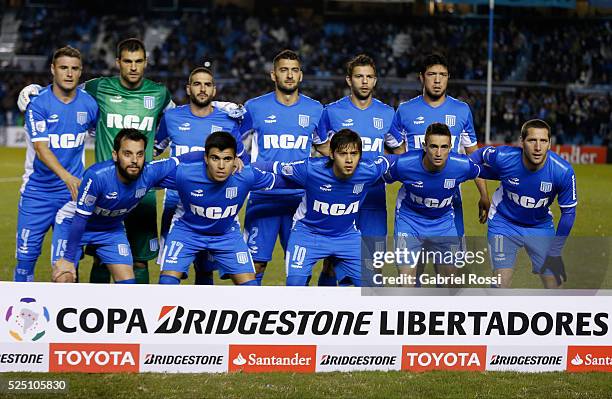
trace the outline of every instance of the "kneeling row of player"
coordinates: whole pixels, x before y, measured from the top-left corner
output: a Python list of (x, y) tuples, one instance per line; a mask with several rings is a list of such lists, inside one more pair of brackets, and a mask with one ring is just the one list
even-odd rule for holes
[[(160, 187), (178, 190), (180, 203), (161, 255), (160, 284), (179, 284), (193, 262), (204, 268), (210, 263), (202, 255), (206, 253), (212, 256), (221, 278), (230, 278), (238, 285), (258, 285), (251, 256), (236, 221), (236, 216), (250, 191), (277, 188), (302, 188), (306, 192), (294, 218), (294, 224), (286, 250), (287, 285), (308, 285), (316, 261), (331, 256), (339, 284), (360, 286), (373, 283), (362, 272), (361, 233), (354, 227), (359, 207), (368, 191), (380, 179), (402, 182), (395, 222), (396, 246), (407, 245), (412, 249), (430, 246), (447, 250), (458, 243), (452, 210), (452, 196), (456, 185), (479, 176), (503, 181), (496, 194), (489, 222), (489, 239), (491, 244), (493, 266), (501, 277), (502, 286), (509, 286), (516, 253), (519, 247), (525, 245), (532, 260), (534, 272), (539, 272), (546, 287), (560, 286), (564, 272), (560, 252), (573, 223), (576, 202), (575, 179), (571, 166), (550, 152), (550, 127), (540, 120), (526, 122), (521, 133), (523, 148), (501, 147), (486, 147), (473, 154), (471, 159), (464, 155), (450, 154), (451, 136), (447, 125), (435, 123), (426, 128), (424, 152), (414, 151), (400, 156), (387, 155), (372, 162), (361, 161), (361, 140), (358, 134), (348, 129), (338, 131), (330, 141), (330, 158), (311, 158), (291, 163), (257, 162), (235, 173), (236, 141), (230, 133), (215, 132), (205, 142), (206, 153), (196, 152), (160, 161), (144, 163), (146, 137), (134, 129), (124, 129), (115, 137), (113, 160), (93, 165), (85, 174), (76, 203), (70, 203), (58, 212), (53, 240), (54, 269), (53, 282), (72, 282), (76, 280), (76, 265), (83, 245), (91, 245), (110, 270), (116, 283), (134, 283), (131, 252), (122, 223), (126, 215), (151, 188)], [(530, 236), (552, 237), (556, 234), (548, 209), (557, 194), (563, 212), (556, 235), (561, 239), (545, 244), (524, 239)], [(400, 273), (415, 274), (414, 265), (398, 265)], [(442, 243), (434, 237), (447, 237)]]

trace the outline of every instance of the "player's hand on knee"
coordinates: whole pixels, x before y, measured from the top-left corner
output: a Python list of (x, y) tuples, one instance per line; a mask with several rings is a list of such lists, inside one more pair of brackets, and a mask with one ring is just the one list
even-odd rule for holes
[(71, 194), (72, 200), (76, 201), (81, 180), (74, 176), (70, 174), (61, 179), (63, 180)]
[(40, 90), (42, 87), (36, 84), (30, 84), (22, 89), (18, 97), (17, 106), (21, 112), (25, 112), (26, 109), (31, 100), (31, 97), (34, 97), (38, 95)]
[(567, 276), (565, 270), (564, 263), (561, 256), (547, 256), (543, 266), (539, 274), (544, 274), (545, 270), (550, 270), (553, 274), (556, 280), (558, 286), (567, 281)]
[(72, 283), (76, 282), (76, 269), (74, 263), (68, 261), (62, 258), (57, 261), (53, 270), (52, 277), (52, 281), (58, 283)]
[(486, 222), (488, 217), (489, 209), (491, 204), (489, 198), (487, 197), (481, 197), (478, 203), (479, 213), (479, 220), (481, 224), (487, 223)]

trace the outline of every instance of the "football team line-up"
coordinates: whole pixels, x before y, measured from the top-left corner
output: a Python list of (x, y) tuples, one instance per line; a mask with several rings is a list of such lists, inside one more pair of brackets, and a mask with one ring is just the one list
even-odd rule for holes
[[(464, 233), (460, 184), (473, 179), (479, 191), (479, 222), (488, 224), (488, 237), (495, 287), (510, 287), (518, 249), (525, 246), (534, 270), (546, 288), (559, 288), (566, 279), (561, 253), (574, 222), (577, 200), (575, 176), (571, 165), (550, 151), (552, 129), (544, 120), (525, 121), (520, 133), (520, 147), (485, 147), (478, 149), (470, 106), (446, 94), (449, 74), (446, 58), (436, 53), (424, 56), (419, 73), (423, 94), (401, 104), (396, 110), (372, 97), (377, 80), (376, 66), (368, 55), (357, 55), (347, 63), (346, 80), (351, 94), (325, 106), (298, 91), (303, 77), (298, 53), (286, 49), (275, 56), (270, 74), (275, 90), (246, 102), (244, 106), (214, 101), (216, 89), (212, 70), (201, 66), (192, 70), (185, 85), (190, 104), (175, 106), (166, 87), (144, 78), (147, 61), (143, 42), (128, 38), (117, 45), (116, 62), (120, 76), (94, 78), (79, 86), (82, 67), (80, 51), (68, 46), (55, 51), (50, 68), (54, 81), (48, 86), (29, 85), (20, 92), (18, 105), (26, 114), (26, 129), (29, 137), (27, 159), (18, 212), (15, 281), (33, 281), (35, 266), (46, 232), (53, 227), (51, 255), (53, 282), (78, 282), (78, 262), (85, 253), (94, 257), (90, 282), (149, 283), (148, 263), (155, 260), (161, 265), (160, 284), (179, 284), (193, 264), (196, 284), (213, 284), (213, 271), (239, 285), (260, 285), (278, 237), (285, 252), (286, 285), (308, 286), (316, 261), (324, 259), (319, 286), (372, 285), (374, 270), (368, 266), (375, 251), (384, 250), (387, 233), (386, 184), (400, 182), (394, 225), (395, 250), (456, 251), (462, 247)], [(94, 135), (96, 164), (84, 169), (84, 142), (87, 134)], [(161, 233), (158, 237), (154, 188), (165, 188)], [(412, 281), (423, 269), (414, 264), (397, 262), (398, 273)], [(452, 276), (458, 266), (443, 261), (434, 266), (438, 276)], [(556, 196), (562, 212), (556, 228), (549, 210)], [(484, 179), (501, 181), (490, 201)], [(243, 231), (236, 215), (248, 197)], [(170, 158), (152, 161), (169, 146)], [(313, 149), (321, 156), (310, 157)]]

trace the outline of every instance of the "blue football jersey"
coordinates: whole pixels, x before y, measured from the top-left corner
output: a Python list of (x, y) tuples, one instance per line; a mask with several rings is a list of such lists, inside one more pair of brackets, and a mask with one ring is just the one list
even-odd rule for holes
[[(319, 124), (318, 131), (325, 132), (329, 138), (341, 129), (351, 129), (359, 134), (362, 141), (362, 159), (370, 161), (384, 154), (384, 145), (394, 148), (399, 147), (403, 140), (402, 134), (396, 133), (392, 134), (390, 130), (394, 114), (393, 108), (374, 98), (370, 107), (363, 110), (354, 105), (348, 95), (338, 101), (328, 104), (323, 111)], [(382, 182), (370, 190), (363, 204), (361, 209), (384, 209), (386, 205), (386, 200), (384, 182)]]
[(275, 182), (275, 174), (267, 173), (250, 166), (246, 166), (241, 173), (232, 174), (225, 182), (216, 182), (207, 177), (205, 161), (180, 164), (176, 171), (174, 187), (178, 192), (180, 200), (175, 215), (175, 225), (185, 226), (199, 234), (207, 234), (218, 235), (229, 231), (237, 222), (237, 215), (247, 196), (251, 190), (272, 189)]
[(396, 135), (400, 134), (404, 136), (408, 150), (422, 148), (427, 127), (436, 122), (446, 124), (451, 131), (452, 151), (458, 152), (460, 147), (470, 147), (477, 144), (472, 115), (469, 105), (452, 97), (447, 95), (444, 103), (437, 107), (433, 107), (427, 103), (421, 95), (399, 105), (394, 117), (391, 129), (392, 134)]
[(168, 187), (166, 180), (170, 179), (179, 162), (178, 158), (169, 158), (144, 164), (143, 170), (139, 178), (129, 184), (125, 184), (119, 181), (115, 164), (112, 160), (94, 164), (86, 170), (79, 191), (76, 212), (88, 216), (87, 229), (97, 231), (110, 230), (120, 225), (130, 211), (136, 207), (147, 192), (153, 187)]
[(522, 148), (503, 146), (499, 147), (487, 147), (483, 153), (483, 159), (485, 171), (502, 182), (493, 195), (489, 218), (493, 217), (497, 212), (505, 218), (516, 224), (526, 226), (533, 226), (552, 223), (552, 215), (549, 209), (556, 196), (560, 207), (575, 207), (577, 203), (576, 180), (572, 166), (552, 151), (548, 151), (547, 158), (543, 167), (535, 172), (528, 170), (524, 165), (522, 159)]
[(318, 234), (334, 236), (344, 234), (352, 229), (356, 230), (355, 221), (361, 205), (368, 191), (382, 176), (388, 170), (389, 162), (385, 157), (379, 157), (373, 162), (361, 161), (352, 176), (348, 179), (340, 179), (336, 177), (331, 166), (328, 166), (328, 158), (312, 158), (285, 164), (275, 163), (275, 172), (305, 189), (305, 193), (294, 217), (294, 223), (301, 223)]
[[(286, 162), (304, 159), (310, 156), (312, 144), (321, 144), (327, 140), (326, 134), (317, 130), (323, 107), (319, 102), (299, 93), (298, 102), (290, 106), (285, 105), (276, 100), (276, 93), (272, 92), (249, 100), (245, 104), (246, 111), (240, 129), (243, 135), (251, 134), (251, 162), (262, 161), (279, 161)], [(260, 193), (253, 193), (252, 198), (260, 196), (298, 194), (303, 194), (302, 190), (282, 189), (276, 189), (271, 191)]]
[[(75, 177), (82, 178), (84, 171), (84, 143), (88, 130), (95, 128), (98, 117), (98, 107), (94, 98), (81, 89), (77, 89), (75, 98), (68, 104), (61, 102), (53, 93), (51, 84), (40, 92), (30, 103), (26, 111), (26, 131), (31, 142), (47, 141), (50, 149), (64, 168)], [(26, 172), (21, 191), (27, 190), (56, 191), (67, 190), (65, 185), (58, 176), (45, 165), (35, 154), (34, 147), (28, 144), (28, 153), (26, 157)]]
[(459, 154), (450, 154), (445, 166), (441, 171), (433, 172), (427, 171), (423, 165), (423, 151), (411, 151), (398, 157), (396, 162), (392, 165), (385, 179), (389, 181), (398, 181), (403, 183), (398, 193), (396, 211), (407, 217), (413, 216), (437, 219), (454, 216), (452, 204), (454, 194), (458, 185), (467, 180), (477, 178), (480, 172), (480, 167), (471, 161), (467, 156)]
[(204, 117), (197, 116), (192, 113), (189, 105), (184, 105), (168, 110), (163, 114), (155, 139), (158, 146), (165, 147), (162, 143), (170, 141), (170, 156), (179, 156), (186, 153), (194, 151), (203, 151), (205, 142), (208, 136), (214, 132), (220, 131), (224, 131), (232, 134), (237, 142), (237, 156), (242, 155), (244, 150), (238, 122), (230, 117), (226, 113), (214, 108), (212, 113)]

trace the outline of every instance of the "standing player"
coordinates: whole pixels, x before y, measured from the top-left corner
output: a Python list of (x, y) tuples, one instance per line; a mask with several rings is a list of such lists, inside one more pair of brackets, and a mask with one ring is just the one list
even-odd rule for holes
[[(96, 128), (95, 162), (110, 160), (112, 156), (114, 138), (122, 128), (135, 128), (147, 136), (146, 161), (153, 159), (153, 143), (158, 120), (165, 108), (173, 108), (170, 92), (163, 85), (143, 78), (147, 62), (144, 44), (138, 39), (130, 38), (118, 43), (116, 55), (116, 65), (119, 70), (119, 76), (96, 78), (85, 82), (85, 90), (96, 99), (100, 110), (100, 116)], [(156, 257), (158, 250), (156, 208), (155, 194), (151, 192), (144, 197), (139, 205), (126, 219), (125, 224), (134, 259), (134, 272), (138, 283), (148, 283), (149, 279), (147, 262)], [(108, 282), (110, 277), (108, 270), (95, 259), (90, 282)], [(36, 85), (30, 85), (21, 92), (19, 98), (20, 109), (29, 100), (29, 96), (36, 93)]]
[[(156, 151), (162, 151), (170, 143), (170, 156), (179, 156), (190, 151), (203, 151), (206, 138), (216, 131), (222, 131), (231, 132), (238, 144), (238, 156), (243, 156), (244, 152), (238, 122), (227, 114), (214, 106), (213, 100), (216, 94), (216, 88), (212, 71), (204, 67), (199, 67), (191, 71), (186, 87), (186, 91), (189, 98), (189, 104), (166, 111), (161, 119), (160, 125), (156, 135)], [(161, 225), (161, 240), (162, 246), (170, 227), (179, 200), (178, 193), (174, 190), (166, 190)], [(197, 269), (196, 276), (196, 284), (212, 284), (212, 276), (210, 272), (204, 273), (203, 269)], [(236, 162), (241, 162), (239, 157)]]
[[(462, 146), (468, 155), (478, 149), (471, 110), (467, 104), (446, 94), (449, 77), (448, 64), (446, 58), (438, 54), (430, 54), (424, 58), (419, 76), (423, 89), (423, 94), (399, 105), (394, 118), (391, 131), (395, 134), (404, 134), (407, 150), (418, 149), (422, 148), (425, 131), (428, 126), (435, 122), (442, 123), (448, 126), (451, 132), (451, 152), (458, 153)], [(481, 223), (485, 223), (490, 203), (485, 181), (481, 179), (475, 179), (476, 185), (480, 194), (479, 207), (479, 219)], [(457, 232), (462, 238), (465, 234), (464, 229), (461, 197), (458, 184), (453, 201), (454, 216)]]
[(181, 164), (177, 169), (175, 175), (175, 184), (180, 200), (176, 218), (169, 232), (162, 252), (161, 261), (162, 269), (159, 280), (160, 284), (179, 284), (181, 278), (187, 274), (190, 265), (198, 255), (205, 251), (214, 256), (221, 278), (231, 278), (235, 285), (260, 285), (255, 278), (255, 271), (251, 255), (241, 233), (236, 217), (250, 190), (271, 189), (276, 183), (275, 175), (263, 172), (253, 167), (247, 167), (240, 173), (232, 174), (236, 165), (237, 140), (228, 132), (216, 132), (209, 135), (205, 143), (205, 159), (191, 164)]
[[(292, 161), (307, 158), (310, 154), (312, 144), (323, 156), (328, 154), (325, 132), (317, 132), (316, 127), (319, 121), (323, 107), (320, 103), (298, 92), (299, 85), (302, 80), (301, 62), (297, 54), (290, 50), (283, 50), (274, 58), (271, 78), (275, 85), (275, 91), (248, 101), (245, 105), (246, 111), (241, 127), (243, 134), (252, 134), (251, 161)], [(257, 278), (261, 283), (267, 264), (271, 259), (277, 236), (279, 236), (281, 245), (285, 250), (292, 223), (292, 218), (303, 196), (303, 190), (291, 189), (276, 189), (271, 191), (251, 193), (246, 210), (244, 234), (256, 266)]]
[(318, 260), (330, 257), (334, 258), (335, 274), (340, 285), (362, 286), (362, 265), (361, 234), (356, 225), (357, 216), (366, 195), (388, 169), (389, 161), (383, 157), (379, 157), (373, 162), (361, 162), (362, 140), (356, 132), (348, 129), (342, 129), (331, 137), (329, 158), (313, 158), (285, 164), (274, 163), (274, 170), (286, 179), (305, 188), (305, 194), (294, 217), (294, 224), (287, 246), (285, 259), (287, 274), (287, 286), (305, 286), (309, 283), (314, 265)]
[(76, 263), (80, 258), (81, 246), (89, 245), (110, 271), (116, 283), (130, 284), (135, 282), (132, 266), (132, 256), (123, 223), (128, 213), (137, 207), (139, 202), (152, 187), (164, 186), (164, 180), (175, 170), (179, 161), (176, 157), (145, 164), (146, 135), (135, 129), (127, 128), (119, 131), (114, 140), (112, 160), (94, 164), (85, 173), (76, 204), (72, 201), (59, 211), (53, 238), (54, 245), (57, 250), (53, 253), (54, 269), (54, 282), (73, 282), (76, 276)]
[[(395, 242), (396, 250), (407, 249), (412, 256), (407, 263), (398, 264), (399, 275), (410, 276), (406, 281), (414, 281), (417, 271), (414, 257), (422, 248), (428, 251), (436, 251), (440, 253), (455, 252), (460, 247), (460, 240), (454, 219), (452, 201), (456, 187), (463, 182), (478, 177), (481, 168), (464, 155), (451, 153), (451, 132), (445, 124), (434, 123), (427, 127), (424, 139), (423, 151), (410, 151), (396, 160), (385, 177), (389, 182), (396, 181), (402, 182), (402, 186), (398, 194), (395, 221)], [(454, 265), (437, 264), (437, 271), (444, 275), (450, 275), (456, 270)]]
[(75, 200), (84, 169), (84, 141), (88, 130), (94, 128), (98, 115), (98, 108), (94, 99), (84, 91), (77, 88), (82, 71), (81, 52), (69, 46), (58, 49), (54, 54), (51, 62), (52, 84), (41, 91), (38, 97), (30, 103), (26, 111), (26, 130), (29, 138), (26, 160), (26, 170), (19, 203), (16, 252), (17, 264), (14, 274), (14, 281), (33, 281), (35, 265), (41, 250), (45, 234), (53, 224), (57, 211), (69, 201)]
[[(524, 246), (532, 262), (532, 272), (539, 273), (545, 288), (558, 288), (566, 278), (561, 252), (575, 220), (577, 200), (575, 174), (570, 164), (550, 150), (551, 128), (545, 121), (535, 119), (527, 122), (521, 128), (521, 148), (504, 146), (500, 147), (485, 147), (472, 154), (472, 158), (485, 166), (486, 177), (500, 180), (501, 184), (495, 192), (488, 223), (488, 238), (494, 272), (501, 274), (501, 288), (510, 288), (513, 274), (513, 269), (518, 249)], [(561, 210), (561, 214), (556, 233), (550, 208), (556, 196)]]
[[(362, 54), (355, 57), (347, 63), (347, 70), (346, 81), (351, 91), (350, 95), (326, 106), (323, 112), (318, 129), (329, 137), (341, 129), (349, 128), (359, 133), (362, 141), (363, 160), (372, 161), (377, 157), (383, 155), (385, 146), (397, 154), (405, 152), (402, 135), (398, 132), (391, 133), (390, 129), (394, 114), (393, 108), (372, 97), (377, 81), (376, 65), (371, 57)], [(361, 207), (357, 221), (357, 227), (360, 231), (367, 245), (369, 254), (378, 248), (384, 247), (387, 233), (387, 222), (385, 184), (382, 180), (369, 191)], [(336, 285), (336, 281), (326, 260), (324, 270), (319, 277), (319, 285)]]

